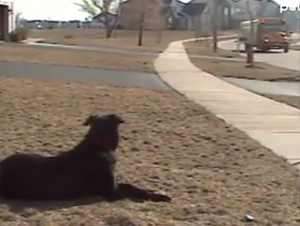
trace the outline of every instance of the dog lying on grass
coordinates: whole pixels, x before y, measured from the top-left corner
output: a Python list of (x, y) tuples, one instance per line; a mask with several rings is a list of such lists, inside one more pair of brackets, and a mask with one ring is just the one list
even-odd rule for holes
[(87, 118), (84, 125), (90, 127), (88, 132), (80, 143), (72, 149), (56, 156), (50, 157), (45, 157), (40, 155), (20, 154), (15, 154), (8, 157), (0, 162), (0, 197), (7, 199), (35, 201), (62, 201), (99, 196), (109, 201), (116, 201), (121, 199), (146, 200), (158, 202), (162, 201), (167, 202), (172, 201), (168, 196), (157, 194), (151, 191), (140, 189), (130, 184), (117, 183), (115, 175), (115, 168), (116, 164), (115, 151), (118, 146), (119, 140), (119, 134), (118, 129), (120, 124), (124, 123), (123, 119), (115, 114), (100, 116), (95, 115)]

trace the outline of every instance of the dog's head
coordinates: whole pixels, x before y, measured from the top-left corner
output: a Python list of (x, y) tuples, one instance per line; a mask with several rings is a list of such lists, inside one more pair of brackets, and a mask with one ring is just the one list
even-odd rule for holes
[(83, 124), (85, 126), (90, 126), (95, 128), (99, 128), (104, 126), (113, 126), (117, 127), (121, 124), (124, 123), (124, 120), (120, 117), (114, 114), (110, 114), (101, 116), (97, 115), (92, 115), (87, 118)]
[(115, 150), (117, 148), (119, 140), (119, 136), (118, 129), (120, 124), (124, 123), (124, 121), (121, 117), (114, 114), (110, 114), (106, 115), (101, 115), (103, 116), (96, 115), (92, 115), (87, 118), (83, 124), (85, 126), (90, 126), (88, 133), (86, 138), (91, 142), (93, 142), (105, 149)]

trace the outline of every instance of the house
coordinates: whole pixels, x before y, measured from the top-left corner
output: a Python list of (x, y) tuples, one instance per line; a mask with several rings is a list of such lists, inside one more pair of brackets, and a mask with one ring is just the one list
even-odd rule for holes
[(143, 29), (148, 30), (167, 29), (166, 10), (167, 4), (165, 4), (165, 0), (129, 0), (122, 3), (121, 6), (121, 10), (119, 20), (119, 26), (124, 29), (138, 29), (142, 19), (144, 20), (143, 25)]
[(2, 41), (7, 40), (7, 36), (9, 32), (13, 31), (15, 29), (15, 25), (13, 11), (13, 5), (12, 1), (6, 1), (0, 0), (0, 41)]
[[(192, 0), (188, 3), (184, 3), (179, 0), (173, 0), (170, 5), (174, 15), (175, 15), (174, 22), (174, 29), (195, 30), (195, 31), (205, 28), (206, 30), (210, 29), (211, 25), (211, 17), (212, 13), (210, 12), (214, 10), (214, 2), (209, 0)], [(218, 0), (217, 3), (217, 19), (220, 29), (225, 29), (229, 28), (230, 19), (231, 5), (225, 0), (224, 1)]]
[[(231, 29), (238, 28), (241, 22), (249, 19), (249, 15), (247, 7), (247, 1), (219, 0), (214, 1), (212, 0), (192, 0), (187, 3), (184, 3), (180, 0), (171, 0), (170, 5), (173, 15), (169, 15), (168, 19), (172, 24), (171, 28), (174, 29), (191, 30), (200, 31), (207, 34), (211, 29), (212, 25), (212, 17), (217, 19), (219, 29)], [(284, 13), (280, 13), (279, 6), (276, 0), (261, 1), (251, 0), (249, 5), (253, 18), (261, 17), (274, 16), (281, 17), (286, 20), (289, 27), (293, 30), (299, 30), (300, 24), (300, 14), (297, 18), (297, 11), (288, 11)], [(214, 17), (214, 3), (217, 2), (217, 15)]]
[(168, 20), (172, 22), (172, 29), (181, 30), (194, 30), (199, 22), (202, 13), (206, 7), (207, 3), (205, 2), (208, 0), (194, 0), (188, 3), (181, 3), (183, 2), (176, 0), (174, 0), (170, 2), (171, 13), (169, 13), (168, 18), (170, 19)]

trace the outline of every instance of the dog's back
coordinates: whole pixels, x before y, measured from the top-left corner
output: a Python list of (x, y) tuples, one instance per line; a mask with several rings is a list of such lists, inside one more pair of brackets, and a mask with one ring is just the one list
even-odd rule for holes
[(17, 154), (9, 157), (3, 160), (0, 165), (0, 177), (1, 181), (0, 190), (0, 196), (4, 198), (11, 199), (42, 200), (69, 199), (76, 198), (76, 196), (81, 196), (83, 192), (87, 194), (87, 188), (84, 180), (85, 180), (81, 167), (80, 161), (84, 160), (68, 155), (60, 155), (52, 157), (45, 157), (37, 155)]

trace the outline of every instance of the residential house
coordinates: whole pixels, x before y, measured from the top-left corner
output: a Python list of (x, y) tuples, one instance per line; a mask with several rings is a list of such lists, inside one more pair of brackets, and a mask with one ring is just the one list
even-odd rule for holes
[(124, 29), (133, 30), (138, 29), (142, 22), (144, 30), (148, 30), (167, 29), (166, 12), (167, 14), (167, 4), (165, 4), (166, 0), (129, 0), (122, 3), (121, 6), (121, 11), (119, 19), (119, 26)]
[(13, 31), (15, 28), (15, 26), (13, 14), (13, 5), (11, 1), (7, 0), (0, 0), (0, 41), (4, 41), (7, 40), (7, 36), (9, 32)]
[[(175, 18), (173, 18), (174, 23), (173, 25), (173, 29), (196, 30), (203, 30), (205, 26), (206, 30), (210, 29), (211, 25), (211, 16), (214, 9), (214, 2), (209, 0), (192, 0), (188, 3), (184, 3), (179, 0), (173, 0), (170, 4), (173, 14)], [(225, 29), (229, 28), (231, 12), (231, 5), (225, 0), (218, 0), (217, 3), (217, 20), (220, 28)]]
[[(214, 17), (214, 5), (215, 1), (211, 0), (192, 0), (187, 3), (184, 3), (180, 0), (172, 0), (170, 4), (174, 19), (170, 15), (170, 20), (172, 23), (172, 29), (177, 29), (200, 30), (207, 34), (211, 30), (212, 24), (212, 18), (216, 18), (219, 29), (229, 29), (238, 28), (241, 22), (249, 19), (249, 15), (246, 1), (240, 1), (236, 2), (231, 0), (216, 0), (217, 4), (217, 15)], [(276, 0), (270, 1), (272, 0), (264, 1), (250, 0), (249, 8), (252, 14), (253, 18), (262, 17), (275, 16), (284, 18), (289, 26), (293, 30), (300, 30), (300, 13), (296, 11), (288, 11), (284, 13), (280, 13), (279, 5)]]
[(181, 1), (177, 0), (173, 0), (170, 4), (171, 12), (168, 17), (169, 19), (172, 23), (172, 29), (181, 30), (195, 30), (200, 21), (202, 12), (203, 12), (206, 7), (206, 1), (208, 0), (194, 0), (188, 3), (182, 3)]

